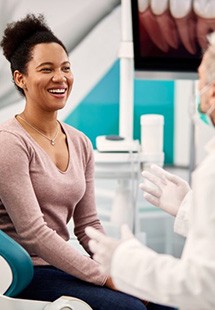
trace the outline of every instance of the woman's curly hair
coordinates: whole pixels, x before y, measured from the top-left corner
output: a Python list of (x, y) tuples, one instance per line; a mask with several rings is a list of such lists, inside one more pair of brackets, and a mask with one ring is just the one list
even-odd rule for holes
[[(62, 42), (57, 38), (47, 24), (46, 24), (44, 16), (40, 13), (37, 17), (33, 14), (27, 14), (26, 17), (18, 21), (10, 23), (7, 25), (1, 42), (1, 46), (3, 50), (3, 53), (7, 60), (10, 62), (12, 74), (15, 70), (19, 70), (21, 73), (26, 74), (27, 70), (27, 65), (30, 60), (32, 56), (32, 51), (34, 46), (41, 43), (50, 43), (55, 42), (62, 46), (66, 53), (68, 54), (66, 48)], [(16, 86), (23, 96), (24, 94), (23, 90), (16, 85)]]

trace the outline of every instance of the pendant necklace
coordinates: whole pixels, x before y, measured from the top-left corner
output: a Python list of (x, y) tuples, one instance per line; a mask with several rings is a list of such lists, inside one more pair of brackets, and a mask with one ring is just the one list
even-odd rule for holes
[(16, 116), (18, 117), (23, 121), (30, 127), (36, 131), (38, 133), (45, 138), (50, 141), (50, 142), (53, 147), (55, 145), (55, 141), (58, 135), (59, 131), (59, 128), (58, 123), (56, 120), (57, 124), (57, 128), (55, 134), (53, 138), (50, 138), (44, 134), (38, 129), (29, 123), (29, 122), (19, 115)]

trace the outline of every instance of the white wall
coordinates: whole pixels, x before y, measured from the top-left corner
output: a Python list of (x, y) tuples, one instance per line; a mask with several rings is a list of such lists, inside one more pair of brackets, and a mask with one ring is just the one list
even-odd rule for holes
[[(75, 77), (75, 81), (72, 94), (68, 101), (68, 105), (58, 116), (62, 119), (75, 108), (80, 101), (92, 88), (107, 71), (118, 57), (118, 53), (120, 37), (120, 0), (63, 0), (59, 1), (47, 0), (0, 0), (0, 37), (2, 37), (5, 27), (7, 23), (22, 18), (28, 13), (42, 13), (45, 15), (47, 22), (57, 36), (61, 39), (68, 49)], [(0, 83), (1, 87), (0, 98), (0, 123), (22, 110), (23, 100), (19, 95), (12, 82), (11, 74), (8, 61), (4, 57), (2, 53), (2, 49), (0, 49)]]
[(191, 152), (190, 146), (191, 140), (190, 142), (191, 136), (191, 117), (190, 110), (192, 102), (194, 87), (194, 81), (184, 80), (177, 80), (175, 83), (175, 89), (174, 112), (174, 164), (177, 166), (183, 166), (187, 167), (190, 163), (190, 150)]

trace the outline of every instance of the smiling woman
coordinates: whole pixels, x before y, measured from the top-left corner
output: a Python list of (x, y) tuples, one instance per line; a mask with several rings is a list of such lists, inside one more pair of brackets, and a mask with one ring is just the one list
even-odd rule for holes
[[(87, 226), (93, 227), (104, 233), (103, 229), (97, 216), (94, 193), (94, 165), (92, 145), (89, 139), (81, 132), (57, 120), (58, 111), (64, 107), (73, 86), (73, 77), (67, 51), (62, 42), (57, 38), (46, 24), (43, 16), (28, 15), (21, 20), (8, 25), (5, 30), (1, 44), (5, 56), (10, 63), (14, 83), (18, 90), (25, 97), (25, 106), (23, 111), (0, 126), (0, 160), (1, 164), (0, 185), (0, 228), (25, 248), (31, 256), (34, 264), (34, 277), (29, 286), (17, 297), (22, 298), (52, 301), (63, 295), (73, 296), (85, 300), (93, 309), (114, 310), (126, 309), (141, 310), (147, 309), (141, 300), (120, 292), (116, 291), (111, 279), (108, 275), (101, 273), (97, 262), (92, 259), (88, 245), (89, 237), (84, 233)], [(85, 256), (79, 252), (68, 243), (69, 235), (67, 224), (72, 217), (74, 222), (74, 231), (80, 243), (90, 256)]]
[[(31, 122), (34, 120), (29, 120), (32, 115), (32, 105), (34, 108), (34, 113), (37, 114), (36, 119), (40, 120), (45, 110), (52, 111), (54, 112), (64, 107), (73, 85), (73, 79), (67, 54), (63, 48), (58, 43), (52, 42), (54, 43), (46, 43), (38, 44), (31, 50), (32, 58), (27, 67), (27, 71), (31, 74), (24, 74), (18, 70), (15, 70), (13, 74), (16, 85), (21, 89), (22, 89), (26, 98), (26, 105), (23, 117)], [(39, 104), (32, 104), (32, 102), (36, 102)], [(54, 118), (56, 117), (54, 113)]]

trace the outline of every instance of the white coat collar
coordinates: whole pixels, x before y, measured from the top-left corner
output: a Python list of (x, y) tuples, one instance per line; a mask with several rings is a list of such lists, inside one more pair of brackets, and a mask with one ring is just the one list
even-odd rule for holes
[(215, 137), (213, 137), (213, 138), (209, 140), (210, 141), (206, 143), (205, 147), (205, 151), (208, 153), (213, 152), (211, 151), (215, 151)]

